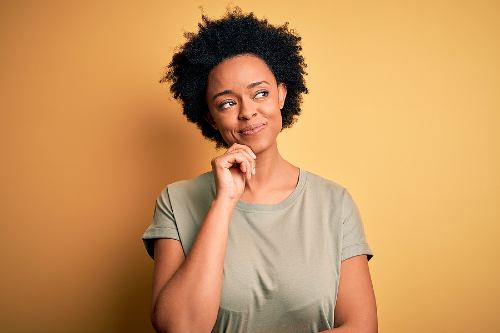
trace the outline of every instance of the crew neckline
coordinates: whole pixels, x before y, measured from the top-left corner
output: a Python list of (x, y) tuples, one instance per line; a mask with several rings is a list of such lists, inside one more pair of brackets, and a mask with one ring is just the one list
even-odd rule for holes
[[(299, 177), (298, 182), (293, 192), (292, 192), (284, 199), (280, 202), (275, 204), (268, 204), (252, 203), (241, 200), (238, 201), (235, 207), (237, 209), (245, 211), (274, 211), (282, 209), (287, 207), (296, 201), (299, 196), (302, 192), (305, 187), (307, 180), (307, 171), (300, 167), (299, 168)], [(215, 196), (215, 181), (213, 171), (211, 171), (210, 183), (212, 190)]]

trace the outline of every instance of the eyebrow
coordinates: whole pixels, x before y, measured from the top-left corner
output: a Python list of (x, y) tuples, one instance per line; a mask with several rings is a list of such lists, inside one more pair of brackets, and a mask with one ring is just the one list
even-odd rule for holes
[[(262, 80), (263, 81), (259, 81), (251, 83), (247, 86), (247, 90), (248, 89), (252, 88), (262, 83), (266, 83), (266, 84), (270, 85), (268, 81)], [(214, 100), (219, 96), (227, 94), (231, 94), (234, 92), (231, 90), (225, 90), (216, 94), (212, 97), (212, 100)]]

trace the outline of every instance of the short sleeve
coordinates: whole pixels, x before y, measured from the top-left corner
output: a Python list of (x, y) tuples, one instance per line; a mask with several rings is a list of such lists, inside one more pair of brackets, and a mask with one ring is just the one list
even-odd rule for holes
[(350, 193), (346, 190), (344, 190), (344, 194), (342, 208), (342, 248), (341, 261), (342, 261), (351, 257), (359, 255), (366, 254), (368, 262), (373, 257), (373, 253), (366, 239), (363, 223), (360, 214), (359, 210)]
[(168, 187), (165, 187), (160, 193), (157, 198), (151, 223), (143, 234), (142, 239), (147, 252), (152, 259), (154, 259), (154, 239), (162, 238), (166, 238), (180, 240), (179, 235), (168, 193)]

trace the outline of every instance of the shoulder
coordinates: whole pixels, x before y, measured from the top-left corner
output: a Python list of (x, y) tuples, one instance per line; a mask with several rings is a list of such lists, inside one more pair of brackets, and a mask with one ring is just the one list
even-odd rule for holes
[(177, 180), (168, 184), (164, 187), (163, 192), (171, 197), (175, 197), (181, 200), (183, 199), (198, 200), (204, 200), (208, 197), (214, 193), (213, 176), (212, 171), (208, 171), (194, 177), (190, 179), (183, 179)]
[(172, 188), (183, 190), (190, 190), (199, 188), (209, 186), (211, 181), (213, 177), (212, 175), (212, 171), (208, 171), (189, 179), (182, 179), (171, 182), (165, 187)]
[(338, 182), (315, 173), (307, 170), (307, 178), (308, 188), (314, 193), (319, 196), (340, 200), (346, 195), (347, 189), (343, 185)]

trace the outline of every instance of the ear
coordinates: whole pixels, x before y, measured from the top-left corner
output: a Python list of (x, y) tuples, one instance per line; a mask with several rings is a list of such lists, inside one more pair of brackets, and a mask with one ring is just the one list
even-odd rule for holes
[(211, 114), (209, 111), (207, 111), (204, 116), (204, 117), (207, 121), (214, 129), (218, 130)]
[(281, 82), (278, 86), (278, 95), (280, 108), (281, 110), (284, 106), (287, 90), (285, 83)]

